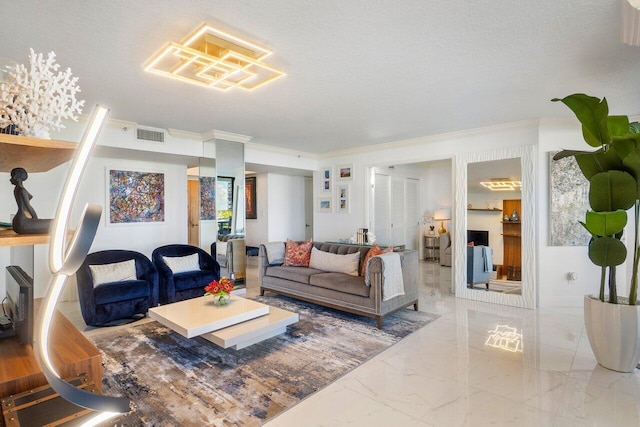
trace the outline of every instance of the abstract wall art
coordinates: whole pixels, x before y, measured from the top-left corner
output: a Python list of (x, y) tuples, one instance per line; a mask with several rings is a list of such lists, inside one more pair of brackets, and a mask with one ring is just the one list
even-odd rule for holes
[(111, 224), (144, 223), (165, 222), (165, 196), (164, 173), (142, 172), (109, 169), (108, 174), (109, 212), (108, 221)]
[(216, 177), (200, 176), (200, 220), (216, 220)]
[(549, 181), (550, 185), (549, 198), (549, 246), (588, 246), (590, 235), (578, 221), (584, 221), (585, 214), (589, 209), (588, 196), (589, 184), (579, 168), (574, 158), (570, 157), (555, 161), (553, 157), (557, 152), (549, 152)]

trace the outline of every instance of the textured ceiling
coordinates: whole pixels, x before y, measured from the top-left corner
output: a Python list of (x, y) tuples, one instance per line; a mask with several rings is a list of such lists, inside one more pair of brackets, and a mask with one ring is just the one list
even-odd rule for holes
[[(56, 51), (58, 62), (80, 78), (81, 94), (90, 106), (99, 102), (112, 108), (111, 117), (150, 126), (200, 132), (214, 129), (249, 135), (258, 143), (302, 151), (321, 153), (541, 117), (568, 116), (568, 110), (548, 99), (580, 91), (608, 98), (613, 113), (640, 114), (640, 49), (619, 44), (620, 8), (619, 0), (541, 0), (530, 2), (507, 0), (399, 0), (393, 1), (359, 0), (280, 0), (260, 1), (238, 0), (128, 1), (44, 0), (3, 2), (0, 55), (25, 63), (30, 46), (38, 52)], [(285, 70), (289, 75), (253, 92), (209, 90), (143, 72), (142, 63), (167, 41), (178, 41), (202, 22), (208, 22), (275, 50), (268, 63)]]

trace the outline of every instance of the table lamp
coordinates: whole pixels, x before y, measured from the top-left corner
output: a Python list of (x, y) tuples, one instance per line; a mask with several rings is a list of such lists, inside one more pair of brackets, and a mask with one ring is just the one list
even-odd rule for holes
[(450, 218), (451, 214), (450, 210), (446, 209), (439, 209), (441, 210), (436, 210), (434, 214), (434, 220), (439, 221), (441, 221), (440, 227), (438, 230), (439, 234), (443, 234), (447, 231), (444, 226), (444, 221), (452, 219)]

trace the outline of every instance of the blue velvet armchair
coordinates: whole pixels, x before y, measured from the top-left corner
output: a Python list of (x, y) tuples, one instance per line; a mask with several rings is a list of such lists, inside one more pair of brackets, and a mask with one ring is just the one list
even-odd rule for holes
[[(160, 247), (155, 249), (152, 254), (152, 259), (159, 273), (159, 303), (164, 304), (171, 303), (188, 299), (204, 295), (204, 287), (213, 280), (219, 280), (220, 276), (220, 267), (213, 257), (200, 248), (191, 245), (175, 244)], [(194, 270), (174, 273), (165, 261), (164, 257), (172, 258), (189, 256), (198, 253), (198, 264), (199, 270)]]
[[(82, 316), (87, 325), (100, 326), (117, 320), (133, 318), (140, 314), (146, 315), (148, 309), (158, 305), (158, 274), (156, 268), (146, 256), (138, 252), (125, 250), (106, 250), (88, 254), (84, 262), (76, 274)], [(102, 266), (121, 262), (135, 260), (135, 279), (122, 280), (94, 285), (95, 281), (90, 266)]]

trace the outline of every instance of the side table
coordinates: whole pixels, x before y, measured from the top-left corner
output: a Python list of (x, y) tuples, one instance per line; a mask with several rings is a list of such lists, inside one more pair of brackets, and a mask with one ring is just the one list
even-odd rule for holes
[(440, 237), (438, 236), (425, 236), (425, 260), (430, 260), (438, 262), (440, 257), (439, 251)]

